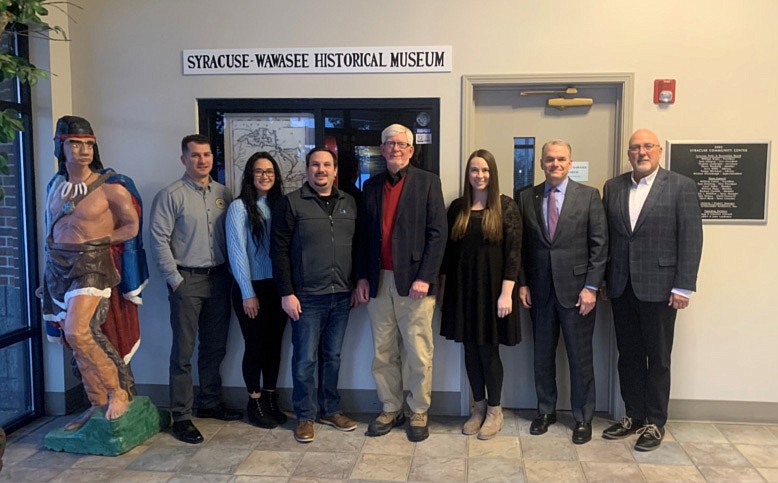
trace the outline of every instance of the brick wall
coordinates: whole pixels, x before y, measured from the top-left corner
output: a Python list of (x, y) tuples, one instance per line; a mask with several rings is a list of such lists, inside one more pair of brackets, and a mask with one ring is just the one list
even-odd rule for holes
[(9, 175), (0, 175), (0, 183), (5, 193), (5, 197), (0, 203), (0, 286), (10, 286), (19, 287), (20, 272), (19, 267), (19, 241), (20, 231), (19, 227), (18, 188), (17, 183), (18, 178), (16, 156), (12, 146), (2, 145), (0, 149), (7, 154), (8, 160)]

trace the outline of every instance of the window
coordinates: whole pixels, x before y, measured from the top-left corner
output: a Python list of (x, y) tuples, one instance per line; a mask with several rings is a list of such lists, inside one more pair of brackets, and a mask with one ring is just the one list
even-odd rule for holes
[[(207, 135), (213, 143), (215, 158), (213, 176), (221, 182), (234, 186), (235, 166), (241, 166), (254, 151), (269, 151), (280, 163), (279, 156), (293, 159), (298, 163), (313, 146), (326, 146), (336, 152), (339, 158), (339, 184), (345, 180), (353, 182), (360, 190), (363, 182), (371, 176), (384, 170), (384, 160), (380, 152), (381, 132), (388, 125), (398, 123), (410, 128), (416, 134), (414, 155), (410, 162), (421, 168), (439, 174), (439, 98), (385, 98), (381, 99), (199, 99), (200, 133)], [(252, 142), (261, 133), (267, 133), (272, 119), (278, 119), (285, 123), (273, 136), (271, 144)], [(305, 119), (305, 125), (314, 135), (284, 139), (280, 133), (292, 134), (294, 121), (299, 124), (299, 119)], [(302, 183), (297, 175), (290, 184), (285, 178), (285, 187), (293, 189)], [(240, 131), (234, 129), (236, 119), (243, 123)], [(256, 126), (255, 133), (250, 126)]]
[[(9, 173), (0, 177), (6, 195), (0, 203), (0, 389), (0, 424), (9, 432), (43, 415), (42, 337), (39, 306), (33, 292), (39, 284), (37, 257), (34, 184), (33, 175), (30, 87), (14, 78), (0, 82), (0, 110), (13, 109), (20, 114), (24, 129), (13, 142), (0, 146), (7, 157)], [(28, 40), (24, 32), (10, 26), (3, 34), (0, 48), (28, 58)]]
[(534, 166), (533, 162), (535, 155), (535, 137), (514, 137), (514, 197), (518, 202), (518, 194), (524, 189), (532, 186), (534, 181)]

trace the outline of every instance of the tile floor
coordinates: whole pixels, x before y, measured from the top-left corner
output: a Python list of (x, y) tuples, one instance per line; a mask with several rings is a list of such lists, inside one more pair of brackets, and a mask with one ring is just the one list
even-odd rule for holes
[(381, 438), (366, 438), (365, 430), (372, 415), (356, 415), (359, 425), (355, 432), (345, 433), (317, 424), (315, 441), (309, 444), (299, 444), (292, 437), (293, 421), (273, 430), (260, 429), (245, 423), (194, 419), (207, 441), (201, 445), (189, 445), (176, 440), (166, 433), (160, 433), (126, 454), (116, 457), (102, 457), (50, 452), (42, 446), (43, 437), (50, 429), (63, 425), (67, 418), (45, 418), (13, 434), (9, 439), (0, 481), (97, 481), (156, 482), (341, 482), (349, 481), (478, 482), (778, 482), (778, 425), (755, 425), (672, 421), (668, 425), (665, 441), (659, 450), (648, 453), (633, 452), (634, 437), (624, 441), (603, 441), (598, 435), (610, 422), (597, 417), (593, 424), (595, 436), (590, 443), (578, 446), (570, 442), (572, 420), (568, 414), (562, 414), (558, 423), (543, 436), (530, 436), (528, 430), (533, 413), (526, 411), (506, 411), (506, 423), (499, 436), (487, 442), (460, 435), (460, 426), (465, 418), (431, 417), (430, 438), (422, 443), (409, 443), (402, 427)]

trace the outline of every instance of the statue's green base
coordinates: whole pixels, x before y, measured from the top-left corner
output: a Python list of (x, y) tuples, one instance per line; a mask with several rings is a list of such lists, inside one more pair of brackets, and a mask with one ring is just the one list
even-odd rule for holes
[(73, 431), (67, 431), (61, 428), (51, 431), (45, 436), (44, 445), (50, 450), (74, 453), (113, 456), (125, 453), (146, 440), (171, 424), (170, 414), (166, 411), (159, 411), (147, 396), (135, 396), (131, 402), (127, 411), (123, 416), (113, 421), (106, 420), (102, 408), (98, 409), (82, 427)]

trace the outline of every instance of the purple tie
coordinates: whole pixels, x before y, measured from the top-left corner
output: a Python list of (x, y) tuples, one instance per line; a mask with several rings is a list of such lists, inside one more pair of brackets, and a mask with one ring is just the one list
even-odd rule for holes
[(549, 194), (547, 206), (548, 211), (547, 215), (548, 223), (548, 228), (549, 238), (553, 240), (559, 217), (558, 209), (557, 208), (556, 199), (554, 194), (558, 189), (553, 187)]

